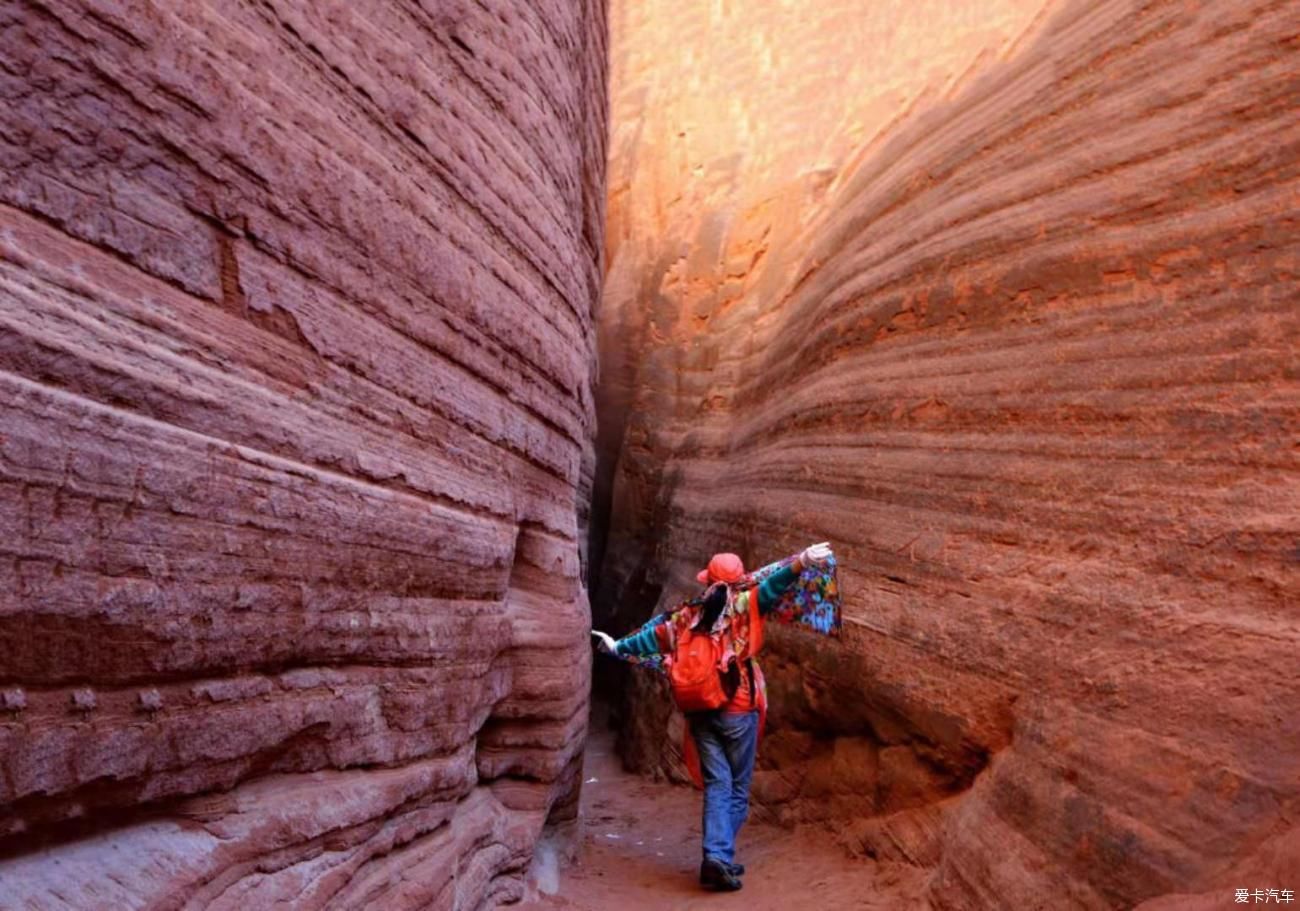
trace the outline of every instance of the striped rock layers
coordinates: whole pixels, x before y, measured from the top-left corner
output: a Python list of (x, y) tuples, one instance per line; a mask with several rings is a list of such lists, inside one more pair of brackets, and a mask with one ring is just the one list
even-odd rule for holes
[[(733, 548), (754, 564), (828, 538), (839, 553), (848, 624), (842, 646), (778, 631), (769, 642), (773, 721), (754, 791), (767, 812), (790, 822), (828, 820), (856, 851), (932, 868), (929, 896), (941, 908), (1224, 907), (1238, 886), (1285, 888), (1300, 863), (1300, 632), (1298, 573), (1300, 350), (1300, 6), (1281, 2), (801, 2), (768, 5), (627, 0), (613, 4), (608, 277), (599, 329), (604, 370), (595, 504), (598, 621), (618, 632), (685, 592), (711, 551)], [(646, 769), (673, 772), (676, 731), (653, 682), (634, 676), (624, 735), (629, 757)]]
[(0, 8), (0, 810), (0, 905), (6, 908), (484, 907), (516, 898), (542, 826), (574, 817), (590, 662), (579, 541), (592, 470), (594, 344), (591, 322), (600, 280), (605, 166), (605, 10), (596, 0), (391, 2), (29, 0)]

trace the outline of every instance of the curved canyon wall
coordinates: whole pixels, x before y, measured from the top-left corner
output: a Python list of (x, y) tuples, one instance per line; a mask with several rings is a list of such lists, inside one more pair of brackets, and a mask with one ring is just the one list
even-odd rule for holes
[(31, 0), (0, 9), (0, 756), (0, 905), (7, 908), (483, 907), (518, 898), (538, 833), (575, 815), (589, 671), (588, 606), (580, 572), (580, 525), (592, 473), (594, 347), (592, 321), (600, 281), (605, 189), (605, 12), (598, 0), (365, 2)]
[[(593, 548), (596, 621), (619, 633), (692, 588), (693, 574), (714, 550), (731, 549), (757, 564), (827, 537), (841, 556), (847, 635), (838, 645), (784, 631), (768, 640), (773, 725), (761, 751), (754, 793), (766, 813), (787, 822), (829, 821), (854, 851), (931, 868), (930, 897), (941, 908), (1225, 906), (1236, 887), (1288, 887), (1300, 863), (1300, 622), (1297, 580), (1300, 303), (1300, 7), (1283, 2), (799, 2), (769, 5), (623, 0), (612, 5), (611, 152), (606, 288), (599, 323), (602, 369)], [(627, 759), (643, 770), (677, 775), (677, 728), (654, 681), (633, 673), (622, 728)]]

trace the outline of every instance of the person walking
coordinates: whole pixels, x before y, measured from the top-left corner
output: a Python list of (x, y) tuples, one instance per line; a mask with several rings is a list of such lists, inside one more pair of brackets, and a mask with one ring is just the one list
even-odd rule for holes
[[(767, 701), (762, 675), (754, 655), (762, 648), (765, 622), (773, 617), (786, 622), (797, 622), (833, 636), (839, 631), (838, 600), (831, 549), (825, 541), (749, 576), (739, 555), (716, 553), (696, 578), (705, 588), (699, 597), (686, 602), (673, 612), (659, 614), (634, 632), (618, 640), (598, 630), (591, 631), (606, 654), (637, 664), (649, 665), (669, 673), (675, 697), (687, 720), (689, 736), (682, 752), (694, 779), (703, 786), (702, 855), (699, 879), (704, 888), (720, 891), (738, 891), (745, 868), (735, 860), (736, 837), (748, 816), (750, 788)], [(810, 574), (802, 598), (785, 597), (809, 568), (821, 570)], [(682, 682), (701, 655), (707, 656), (707, 673)], [(722, 695), (699, 696), (717, 684)]]

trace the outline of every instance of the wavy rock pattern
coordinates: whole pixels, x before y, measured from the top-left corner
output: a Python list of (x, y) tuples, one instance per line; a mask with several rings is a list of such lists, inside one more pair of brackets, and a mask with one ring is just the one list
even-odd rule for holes
[(579, 546), (592, 474), (594, 313), (601, 266), (605, 155), (605, 10), (596, 0), (385, 2), (27, 0), (0, 9), (0, 668), (0, 904), (12, 908), (480, 907), (516, 898), (543, 824), (562, 824), (576, 812), (589, 664)]
[[(765, 7), (661, 1), (613, 4), (612, 144), (599, 449), (611, 470), (596, 478), (598, 620), (620, 631), (690, 588), (693, 573), (712, 550), (732, 549), (757, 562), (828, 537), (841, 555), (849, 633), (838, 649), (789, 633), (770, 641), (774, 723), (755, 790), (768, 812), (791, 821), (830, 820), (857, 851), (931, 867), (930, 898), (941, 908), (1127, 908), (1147, 899), (1222, 907), (1236, 887), (1285, 887), (1279, 876), (1300, 869), (1295, 827), (1300, 809), (1300, 588), (1297, 583), (1300, 302), (1300, 8), (1293, 3), (1076, 2), (991, 4), (812, 2)], [(654, 681), (634, 678), (624, 746), (641, 768), (673, 774), (672, 725)]]

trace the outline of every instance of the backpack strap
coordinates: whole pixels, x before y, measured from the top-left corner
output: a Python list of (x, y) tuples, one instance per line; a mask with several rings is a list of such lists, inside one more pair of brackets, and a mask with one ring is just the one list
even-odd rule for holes
[(663, 655), (671, 655), (674, 648), (675, 638), (673, 625), (670, 621), (658, 625), (655, 629), (655, 634), (660, 653)]
[(748, 591), (748, 633), (746, 647), (746, 656), (751, 657), (759, 651), (763, 644), (763, 626), (764, 622), (759, 609), (759, 592), (756, 587)]

